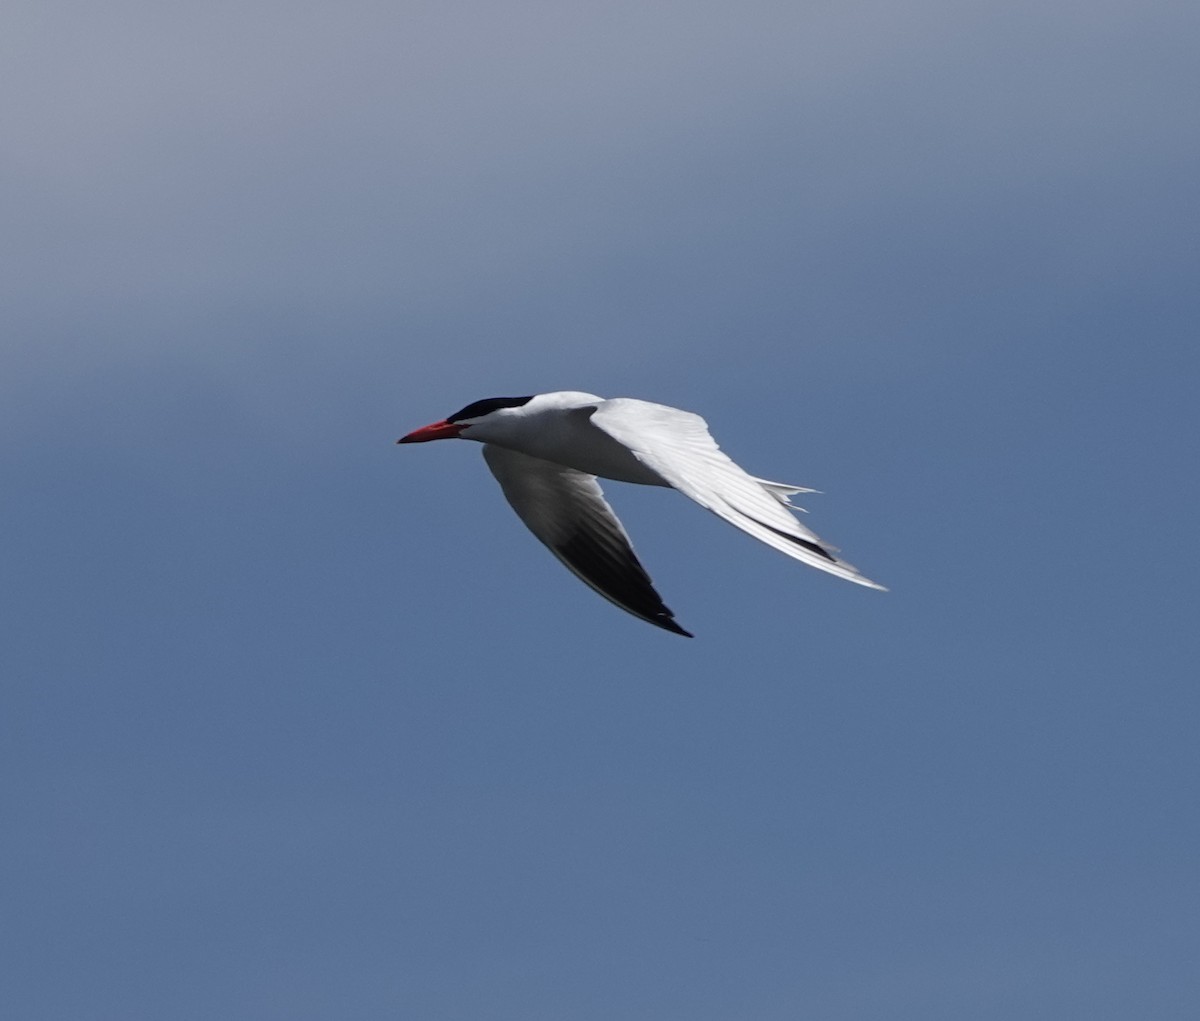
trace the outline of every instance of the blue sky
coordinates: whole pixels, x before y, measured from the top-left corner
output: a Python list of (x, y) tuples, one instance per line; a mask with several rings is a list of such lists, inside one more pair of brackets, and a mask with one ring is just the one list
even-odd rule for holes
[[(17, 0), (0, 42), (5, 182), (0, 397), (3, 807), (5, 1015), (25, 1019), (790, 1019), (1194, 1018), (1200, 1010), (1195, 477), (1198, 157), (1195, 5), (1180, 3), (504, 4), (71, 4)], [(554, 389), (642, 397), (702, 412), (725, 449), (754, 474), (818, 487), (807, 522), (891, 593), (876, 593), (800, 568), (668, 492), (607, 487), (665, 599), (696, 639), (685, 641), (625, 616), (572, 579), (513, 518), (472, 443), (396, 448), (394, 438), (480, 397)]]

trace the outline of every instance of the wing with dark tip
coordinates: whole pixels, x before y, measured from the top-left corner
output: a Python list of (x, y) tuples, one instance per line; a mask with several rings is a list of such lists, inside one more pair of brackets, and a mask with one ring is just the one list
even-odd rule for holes
[(664, 604), (634, 552), (627, 534), (605, 499), (595, 476), (501, 447), (484, 444), (483, 456), (511, 506), (530, 530), (568, 569), (602, 596), (628, 612), (652, 624), (681, 635), (693, 637), (675, 622), (673, 612)]
[(836, 550), (797, 520), (787, 507), (787, 495), (806, 490), (751, 477), (718, 448), (701, 416), (669, 407), (631, 399), (620, 398), (604, 401), (591, 417), (591, 423), (632, 451), (636, 457), (676, 489), (726, 521), (792, 558), (852, 582), (880, 590), (884, 587), (863, 576), (855, 567), (835, 555)]

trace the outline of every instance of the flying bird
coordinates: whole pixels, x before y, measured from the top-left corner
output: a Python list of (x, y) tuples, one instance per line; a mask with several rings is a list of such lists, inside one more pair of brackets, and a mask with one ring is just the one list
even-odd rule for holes
[(396, 442), (404, 444), (460, 437), (484, 443), (483, 456), (511, 506), (529, 529), (567, 568), (602, 596), (635, 616), (674, 633), (693, 637), (677, 623), (635, 554), (628, 535), (604, 497), (597, 478), (676, 489), (726, 521), (792, 558), (857, 584), (883, 590), (835, 554), (836, 550), (799, 522), (790, 510), (790, 496), (815, 490), (760, 479), (748, 474), (719, 449), (700, 415), (632, 398), (607, 399), (588, 393), (565, 391), (518, 397), (496, 397), (473, 402), (447, 418), (411, 432)]

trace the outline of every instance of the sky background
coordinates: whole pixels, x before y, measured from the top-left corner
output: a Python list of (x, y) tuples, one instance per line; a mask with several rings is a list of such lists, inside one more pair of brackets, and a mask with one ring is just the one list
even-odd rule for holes
[[(412, 1019), (546, 1021), (1193, 1019), (1200, 1015), (1200, 769), (1197, 602), (1200, 8), (1188, 2), (886, 2), (324, 3), (11, 0), (0, 36), (0, 519), (1, 1012), (21, 1021)], [(557, 389), (650, 399), (703, 413), (723, 448), (755, 475), (819, 487), (806, 522), (891, 592), (882, 595), (800, 567), (667, 491), (606, 488), (690, 642), (623, 615), (572, 578), (512, 516), (472, 443), (396, 448), (394, 438), (479, 398)]]

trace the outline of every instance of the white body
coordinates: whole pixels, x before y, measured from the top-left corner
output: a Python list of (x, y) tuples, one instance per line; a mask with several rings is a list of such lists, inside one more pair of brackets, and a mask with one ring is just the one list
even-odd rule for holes
[[(670, 483), (636, 456), (631, 449), (592, 423), (593, 414), (602, 405), (613, 405), (617, 403), (588, 393), (565, 391), (539, 395), (521, 407), (499, 410), (465, 430), (462, 437), (506, 448), (610, 480), (639, 484), (669, 487)], [(647, 409), (663, 407), (645, 402), (621, 399), (626, 403)]]

